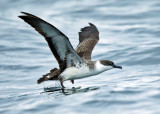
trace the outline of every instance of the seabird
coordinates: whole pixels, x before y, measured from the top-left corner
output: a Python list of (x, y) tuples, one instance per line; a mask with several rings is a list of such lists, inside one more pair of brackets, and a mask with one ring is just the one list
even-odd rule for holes
[(59, 80), (62, 87), (64, 88), (63, 82), (69, 80), (74, 84), (74, 80), (83, 78), (99, 74), (105, 71), (109, 70), (113, 68), (117, 68), (122, 69), (122, 67), (120, 66), (116, 66), (113, 61), (105, 60), (92, 61), (91, 58), (92, 51), (95, 46), (98, 42), (99, 38), (99, 32), (97, 28), (94, 24), (90, 23), (89, 22), (89, 26), (83, 27), (79, 33), (79, 43), (75, 51), (71, 44), (68, 37), (65, 35), (55, 27), (54, 26), (38, 17), (31, 14), (24, 12), (20, 12), (24, 14), (24, 15), (18, 17), (22, 19), (30, 25), (45, 38), (51, 50), (59, 65), (59, 69), (55, 68), (51, 70), (50, 69), (50, 73), (48, 73), (39, 79), (37, 82), (39, 84), (45, 81), (50, 80)]

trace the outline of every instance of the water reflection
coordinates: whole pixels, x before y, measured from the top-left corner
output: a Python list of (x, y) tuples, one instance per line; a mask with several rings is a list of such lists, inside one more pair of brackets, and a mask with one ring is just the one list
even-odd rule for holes
[(65, 95), (70, 95), (78, 93), (82, 93), (96, 90), (100, 89), (100, 87), (93, 86), (91, 87), (84, 87), (86, 88), (80, 87), (76, 87), (68, 88), (54, 87), (50, 87), (44, 88), (44, 92), (42, 93), (47, 93), (51, 94), (57, 92), (61, 93)]

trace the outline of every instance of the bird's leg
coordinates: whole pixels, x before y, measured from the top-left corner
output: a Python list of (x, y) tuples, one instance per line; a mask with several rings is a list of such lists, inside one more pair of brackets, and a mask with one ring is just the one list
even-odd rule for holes
[(72, 84), (74, 84), (74, 80), (70, 80)]
[(59, 80), (62, 87), (62, 88), (66, 88), (65, 87), (63, 84), (63, 79), (61, 77)]

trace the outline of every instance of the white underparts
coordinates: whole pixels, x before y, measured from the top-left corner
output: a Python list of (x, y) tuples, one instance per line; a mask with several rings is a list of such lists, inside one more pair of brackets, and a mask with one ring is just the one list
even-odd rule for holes
[(84, 65), (83, 65), (80, 67), (70, 67), (64, 70), (66, 71), (62, 72), (59, 78), (61, 78), (64, 80), (62, 81), (68, 80), (72, 80), (79, 79), (91, 76), (96, 75), (110, 69), (112, 69), (112, 67), (110, 66), (106, 66), (102, 65), (99, 61), (96, 61), (95, 66), (96, 67), (92, 70), (90, 70), (88, 66)]

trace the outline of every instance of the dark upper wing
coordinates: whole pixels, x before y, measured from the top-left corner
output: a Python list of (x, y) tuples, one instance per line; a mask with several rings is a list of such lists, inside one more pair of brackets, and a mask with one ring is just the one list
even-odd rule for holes
[(81, 58), (83, 58), (83, 60), (91, 60), (91, 56), (93, 48), (94, 48), (97, 43), (99, 39), (99, 32), (96, 26), (90, 23), (89, 24), (90, 26), (85, 27), (81, 29), (81, 32), (79, 32), (79, 43), (76, 49), (76, 51)]
[(72, 66), (74, 64), (80, 63), (84, 62), (80, 57), (75, 51), (72, 46), (68, 38), (61, 32), (55, 27), (54, 26), (39, 18), (33, 15), (28, 13), (22, 12), (22, 13), (26, 15), (22, 16), (18, 16), (33, 27), (37, 31), (42, 35), (43, 35), (48, 43), (49, 46), (53, 54), (58, 62), (61, 69), (62, 72), (66, 67)]

